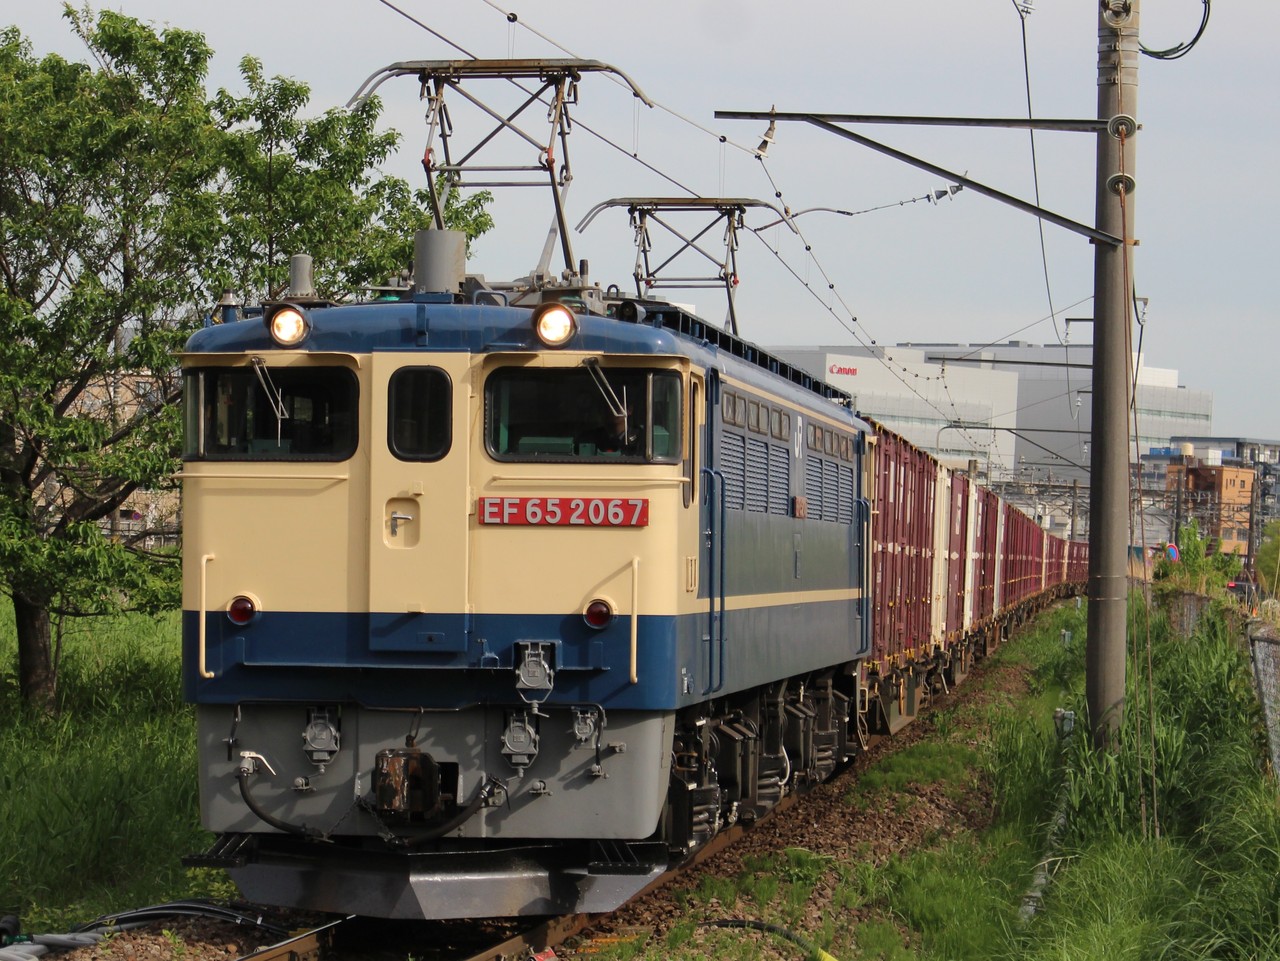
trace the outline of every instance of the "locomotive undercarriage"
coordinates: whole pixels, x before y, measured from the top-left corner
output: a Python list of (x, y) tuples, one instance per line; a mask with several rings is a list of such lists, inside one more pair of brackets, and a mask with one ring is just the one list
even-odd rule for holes
[(855, 664), (843, 669), (783, 681), (692, 707), (677, 715), (665, 836), (673, 863), (681, 863), (723, 829), (736, 823), (751, 824), (777, 805), (789, 793), (823, 781), (859, 749)]

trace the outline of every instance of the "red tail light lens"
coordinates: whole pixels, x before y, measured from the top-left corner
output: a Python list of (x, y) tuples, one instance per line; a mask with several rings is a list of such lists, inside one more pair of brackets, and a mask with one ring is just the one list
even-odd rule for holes
[(245, 596), (238, 596), (232, 600), (227, 609), (227, 615), (230, 621), (237, 626), (246, 626), (256, 615), (257, 609), (253, 600)]
[(607, 627), (612, 621), (614, 617), (614, 612), (610, 604), (606, 601), (598, 599), (589, 603), (583, 613), (584, 622), (590, 627), (597, 630)]

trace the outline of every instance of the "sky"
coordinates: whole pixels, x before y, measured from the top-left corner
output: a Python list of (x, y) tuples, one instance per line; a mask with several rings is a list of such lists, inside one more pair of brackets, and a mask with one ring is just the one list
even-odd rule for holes
[[(367, 77), (392, 62), (427, 59), (574, 57), (604, 61), (625, 73), (658, 107), (646, 108), (621, 86), (591, 75), (581, 83), (571, 150), (570, 225), (608, 198), (690, 194), (758, 199), (808, 213), (796, 218), (797, 236), (764, 210), (750, 209), (738, 252), (737, 317), (742, 336), (764, 345), (940, 343), (1089, 343), (1092, 311), (1093, 252), (1088, 239), (1050, 224), (1041, 231), (1036, 218), (968, 190), (932, 204), (921, 199), (948, 181), (803, 123), (780, 123), (764, 162), (752, 152), (766, 130), (764, 120), (715, 119), (716, 110), (1020, 118), (1044, 118), (1089, 119), (1097, 114), (1097, 6), (1080, 0), (1037, 0), (1025, 18), (1012, 0), (917, 0), (913, 3), (723, 0), (449, 0), (254, 0), (198, 4), (170, 0), (116, 0), (108, 6), (147, 22), (203, 32), (214, 50), (208, 88), (244, 92), (237, 65), (246, 54), (262, 60), (268, 74), (290, 76), (311, 85), (313, 112), (343, 106)], [(1203, 38), (1183, 59), (1140, 58), (1137, 116), (1134, 293), (1147, 301), (1141, 339), (1145, 366), (1177, 369), (1181, 386), (1214, 393), (1214, 434), (1280, 439), (1280, 316), (1267, 278), (1280, 211), (1280, 185), (1270, 182), (1280, 131), (1280, 5), (1271, 0), (1218, 0)], [(1024, 129), (863, 125), (851, 130), (1027, 201), (1041, 206), (1083, 224), (1094, 218), (1096, 145), (1090, 134), (1038, 132), (1033, 143)], [(475, 245), (468, 269), (498, 280), (526, 274), (538, 260), (551, 218), (541, 191), (503, 191), (490, 208), (499, 226)], [(573, 237), (575, 258), (589, 259), (592, 279), (631, 290), (635, 249), (625, 210), (607, 209)], [(419, 186), (426, 131), (416, 82), (402, 77), (382, 85), (383, 123), (402, 132), (402, 148), (387, 169)], [(0, 17), (18, 27), (37, 53), (87, 57), (63, 18), (61, 0), (32, 0)], [(1147, 0), (1139, 32), (1144, 47), (1161, 50), (1190, 40), (1200, 23), (1204, 0)], [(702, 290), (662, 292), (718, 323), (726, 316), (721, 294)], [(671, 240), (656, 234), (655, 256), (672, 253)], [(681, 219), (675, 225), (692, 234), (706, 224)], [(719, 247), (718, 228), (705, 238), (709, 249)], [(704, 272), (688, 260), (683, 275)]]

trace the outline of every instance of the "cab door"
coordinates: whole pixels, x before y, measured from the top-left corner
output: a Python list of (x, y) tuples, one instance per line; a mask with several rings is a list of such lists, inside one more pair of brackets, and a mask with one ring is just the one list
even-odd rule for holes
[(371, 358), (369, 460), (369, 555), (368, 578), (369, 643), (371, 650), (461, 653), (466, 651), (468, 556), (468, 462), (470, 443), (467, 426), (470, 370), (468, 354), (374, 353)]

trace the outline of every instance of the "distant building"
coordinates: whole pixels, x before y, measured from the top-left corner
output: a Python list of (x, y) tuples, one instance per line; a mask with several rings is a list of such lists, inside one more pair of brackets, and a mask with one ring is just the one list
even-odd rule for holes
[(1219, 553), (1250, 555), (1250, 537), (1253, 518), (1253, 494), (1256, 472), (1251, 468), (1172, 463), (1168, 467), (1166, 490), (1172, 494), (1176, 528), (1191, 520), (1196, 521), (1202, 535), (1217, 541)]
[(1188, 521), (1195, 520), (1204, 534), (1221, 541), (1221, 551), (1251, 556), (1250, 537), (1255, 545), (1265, 524), (1280, 515), (1277, 509), (1277, 485), (1280, 481), (1280, 441), (1253, 438), (1185, 435), (1172, 437), (1168, 447), (1153, 448), (1142, 457), (1141, 483), (1143, 491), (1166, 490), (1163, 508), (1168, 517), (1170, 535)]
[[(1169, 445), (1183, 455), (1188, 454), (1207, 463), (1218, 463), (1237, 466), (1258, 465), (1280, 465), (1280, 440), (1266, 440), (1242, 437), (1216, 436), (1175, 435), (1170, 438)], [(1190, 445), (1191, 450), (1185, 450), (1186, 445)]]
[(907, 347), (865, 350), (858, 348), (814, 347), (770, 347), (769, 351), (852, 395), (855, 410), (878, 421), (949, 465), (962, 467), (975, 460), (982, 475), (1005, 471), (1015, 462), (1015, 433), (1018, 402), (1018, 375), (1012, 372), (930, 363), (921, 349)]
[[(1051, 470), (1055, 477), (1088, 480), (1092, 406), (1092, 344), (1037, 345), (1014, 341), (1006, 344), (971, 347), (948, 345), (920, 345), (929, 360), (1017, 372), (1019, 376), (1016, 455), (1020, 466), (1033, 465), (1040, 474)], [(1136, 354), (1133, 359), (1137, 371), (1134, 412), (1129, 430), (1137, 429), (1137, 444), (1130, 443), (1131, 463), (1148, 448), (1169, 446), (1172, 436), (1205, 432), (1212, 427), (1212, 392), (1181, 387), (1177, 370), (1139, 365)]]
[[(1015, 341), (999, 345), (909, 344), (890, 347), (770, 347), (771, 352), (852, 394), (856, 410), (881, 422), (953, 467), (977, 461), (977, 473), (1049, 530), (1083, 537), (1087, 534), (1092, 400), (1092, 344), (1038, 345)], [(1180, 386), (1177, 370), (1138, 366), (1135, 410), (1139, 440), (1128, 448), (1138, 490), (1140, 465), (1150, 473), (1141, 479), (1142, 521), (1149, 522), (1153, 539), (1172, 537), (1175, 521), (1167, 496), (1166, 460), (1159, 465), (1147, 463), (1147, 451), (1171, 449), (1177, 439), (1207, 434), (1212, 428), (1212, 393)], [(1264, 445), (1256, 458), (1280, 465), (1280, 444)], [(1241, 442), (1244, 457), (1259, 442)]]
[[(971, 458), (990, 464), (990, 475), (1047, 481), (1088, 482), (1092, 400), (1092, 344), (1039, 345), (1013, 341), (999, 345), (909, 344), (886, 348), (810, 347), (774, 347), (769, 350), (856, 396), (855, 406), (952, 464)], [(1212, 425), (1212, 392), (1182, 387), (1176, 370), (1143, 366), (1138, 367), (1136, 395), (1137, 442), (1130, 460), (1137, 462), (1137, 452), (1170, 446), (1173, 437), (1206, 434)], [(988, 424), (987, 429), (951, 425)]]

